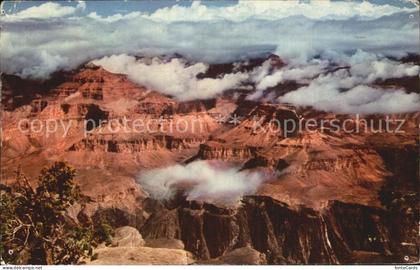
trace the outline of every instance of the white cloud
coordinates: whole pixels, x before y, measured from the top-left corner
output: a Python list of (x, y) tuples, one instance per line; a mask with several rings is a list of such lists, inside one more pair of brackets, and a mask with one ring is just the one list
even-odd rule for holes
[[(198, 1), (192, 1), (191, 6), (184, 6), (176, 5), (159, 9), (150, 14), (138, 12), (134, 12), (125, 14), (114, 14), (107, 17), (99, 16), (95, 11), (89, 14), (90, 17), (107, 21), (115, 21), (129, 18), (138, 17), (155, 21), (162, 22), (193, 21), (206, 21), (225, 20), (239, 22), (250, 19), (267, 20), (276, 20), (288, 17), (297, 16), (304, 16), (308, 18), (320, 20), (329, 19), (345, 20), (356, 16), (362, 19), (372, 19), (393, 14), (400, 12), (417, 12), (416, 8), (399, 7), (386, 4), (376, 4), (366, 1), (362, 2), (315, 0), (304, 2), (297, 0), (282, 1), (262, 0), (240, 0), (237, 4), (230, 6), (207, 6)], [(83, 1), (78, 1), (77, 8), (69, 6), (62, 6), (57, 3), (48, 2), (39, 6), (31, 7), (16, 14), (8, 14), (16, 19), (57, 17), (72, 15), (78, 9), (85, 10), (87, 4)]]
[(97, 60), (93, 61), (94, 64), (101, 66), (107, 70), (114, 73), (125, 74), (134, 82), (165, 94), (173, 96), (180, 100), (187, 100), (212, 98), (226, 90), (239, 86), (242, 82), (248, 78), (248, 74), (237, 72), (239, 73), (225, 74), (220, 78), (215, 79), (211, 78), (197, 79), (198, 74), (206, 72), (208, 65), (201, 63), (197, 63), (188, 65), (185, 60), (178, 58), (174, 58), (169, 61), (164, 61), (158, 58), (153, 58), (151, 62), (147, 63), (142, 60), (136, 60), (134, 56), (122, 55), (115, 55)]
[[(288, 62), (301, 60), (304, 64), (314, 56), (324, 53), (326, 49), (330, 51), (336, 51), (338, 56), (361, 49), (371, 52), (401, 56), (408, 52), (417, 52), (419, 35), (418, 28), (418, 13), (397, 13), (405, 9), (383, 5), (375, 5), (367, 3), (333, 3), (315, 2), (311, 5), (299, 3), (299, 8), (289, 8), (297, 3), (286, 1), (262, 2), (243, 1), (234, 6), (226, 7), (206, 7), (195, 2), (191, 7), (176, 7), (161, 9), (150, 15), (137, 12), (126, 14), (116, 14), (104, 18), (94, 13), (87, 15), (75, 11), (83, 8), (83, 4), (79, 4), (80, 8), (64, 6), (50, 2), (22, 11), (16, 15), (1, 18), (2, 36), (0, 40), (1, 54), (1, 70), (7, 73), (13, 73), (28, 77), (45, 77), (58, 69), (72, 69), (87, 61), (113, 54), (144, 54), (149, 55), (179, 53), (191, 60), (205, 62), (226, 62), (258, 56), (274, 51)], [(178, 9), (187, 12), (189, 16), (176, 15), (173, 19), (163, 13)], [(195, 21), (178, 21), (177, 18), (186, 19), (190, 16), (198, 16)], [(333, 5), (333, 10), (318, 7), (323, 5)], [(332, 17), (326, 13), (337, 13)], [(195, 9), (202, 10), (195, 15)], [(340, 20), (329, 19), (338, 16)], [(358, 11), (360, 16), (353, 17)]]
[(374, 55), (359, 51), (348, 59), (349, 70), (340, 70), (326, 74), (321, 74), (308, 85), (286, 94), (278, 99), (281, 102), (291, 103), (298, 106), (310, 106), (316, 109), (326, 111), (331, 111), (339, 113), (364, 113), (368, 114), (377, 113), (389, 113), (414, 112), (420, 110), (420, 96), (416, 93), (407, 93), (400, 89), (383, 89), (378, 87), (368, 86), (378, 80), (384, 80), (390, 78), (400, 78), (406, 76), (418, 76), (419, 72), (419, 65), (403, 64), (386, 59), (381, 59)]
[(78, 3), (76, 7), (76, 9), (83, 10), (83, 12), (86, 8), (86, 2), (81, 0), (78, 0), (77, 3)]
[(163, 8), (146, 17), (158, 21), (174, 22), (175, 21), (200, 21), (221, 20), (242, 21), (250, 19), (275, 20), (292, 16), (303, 16), (314, 19), (347, 19), (355, 16), (359, 16), (363, 18), (377, 18), (399, 12), (406, 11), (416, 12), (416, 8), (402, 8), (390, 5), (379, 5), (364, 1), (362, 3), (347, 1), (336, 1), (316, 0), (308, 2), (296, 1), (291, 0), (287, 1), (257, 0), (240, 0), (236, 5), (224, 7), (208, 7), (202, 4), (198, 1), (194, 1), (190, 7), (185, 7), (176, 5), (172, 7)]
[(384, 80), (391, 78), (399, 78), (407, 76), (419, 76), (419, 66), (410, 64), (403, 64), (387, 59), (381, 59), (376, 55), (367, 53), (359, 50), (350, 58), (349, 64), (351, 68), (350, 71), (353, 76), (364, 77), (364, 83), (371, 83), (379, 79)]
[[(309, 105), (318, 100), (320, 109), (330, 109), (320, 105), (323, 99), (328, 100), (333, 96), (350, 98), (337, 90), (344, 88), (350, 93), (353, 88), (369, 84), (378, 79), (418, 75), (418, 66), (403, 64), (384, 59), (382, 55), (402, 56), (409, 52), (418, 52), (418, 12), (408, 13), (407, 9), (386, 5), (375, 5), (370, 3), (314, 1), (309, 4), (286, 1), (241, 1), (237, 5), (226, 7), (207, 7), (195, 1), (191, 7), (173, 7), (158, 10), (152, 14), (137, 12), (102, 17), (95, 13), (85, 15), (80, 11), (86, 7), (82, 1), (76, 7), (62, 6), (57, 3), (48, 2), (1, 19), (2, 35), (0, 42), (0, 57), (1, 71), (34, 78), (46, 78), (53, 72), (61, 69), (71, 70), (88, 61), (110, 55), (118, 55), (100, 60), (107, 69), (126, 74), (134, 81), (183, 100), (208, 98), (234, 87), (251, 78), (256, 84), (258, 90), (252, 98), (258, 98), (263, 90), (286, 80), (307, 81), (323, 71), (325, 63), (336, 63), (350, 66), (350, 74), (344, 74), (339, 86), (335, 80), (342, 75), (321, 76), (308, 86), (279, 99), (300, 105), (309, 104), (299, 94), (306, 93), (312, 95), (311, 91), (304, 89), (318, 89), (317, 96)], [(288, 66), (272, 74), (262, 67), (258, 72), (229, 74), (217, 79), (208, 78), (199, 80), (195, 76), (207, 69), (207, 63), (238, 61), (267, 54), (267, 52), (276, 52)], [(120, 54), (153, 56), (180, 53), (193, 65), (177, 59), (167, 63), (154, 62), (151, 66)], [(406, 107), (411, 110), (416, 107), (416, 94), (406, 95), (398, 91), (378, 99), (382, 104), (385, 97), (401, 98), (410, 104)], [(348, 106), (352, 109), (357, 108), (367, 112), (362, 106)], [(325, 60), (320, 64), (313, 57), (320, 57)], [(358, 52), (352, 56), (359, 48), (367, 53)], [(365, 90), (372, 94), (377, 90)], [(326, 96), (322, 97), (323, 90)]]
[(391, 89), (384, 89), (376, 88), (364, 85), (358, 85), (344, 92), (340, 92), (340, 90), (330, 84), (321, 84), (314, 82), (308, 86), (289, 93), (284, 96), (279, 98), (279, 101), (286, 102), (302, 106), (310, 106), (318, 110), (349, 114), (360, 113), (365, 114), (414, 112), (420, 110), (420, 98), (418, 94), (412, 93), (408, 94), (401, 90)]
[(314, 59), (307, 63), (297, 65), (291, 64), (270, 74), (268, 70), (269, 70), (269, 65), (267, 65), (268, 61), (259, 68), (253, 71), (252, 78), (256, 85), (256, 91), (252, 95), (248, 96), (248, 99), (253, 100), (259, 99), (262, 95), (264, 90), (268, 88), (273, 87), (281, 83), (288, 81), (296, 81), (302, 83), (325, 71), (330, 63), (325, 60)]
[(19, 12), (15, 14), (8, 14), (8, 19), (16, 20), (29, 19), (43, 19), (57, 17), (62, 17), (72, 15), (78, 11), (85, 10), (87, 4), (83, 1), (78, 1), (77, 7), (67, 6), (63, 6), (57, 3), (51, 2), (47, 2), (37, 6), (30, 7)]
[(115, 22), (121, 20), (134, 19), (137, 17), (139, 17), (143, 14), (140, 12), (132, 12), (124, 15), (119, 13), (110, 16), (104, 17), (99, 15), (95, 12), (91, 12), (86, 16), (93, 19), (98, 20), (105, 22)]
[[(326, 59), (313, 59), (305, 63), (291, 63), (287, 66), (271, 74), (267, 73), (268, 67), (264, 65), (254, 72), (253, 79), (256, 84), (256, 91), (247, 99), (258, 100), (266, 89), (287, 81), (295, 81), (301, 84), (308, 84), (308, 86), (302, 87), (283, 96), (278, 98), (278, 102), (285, 102), (300, 106), (311, 106), (319, 110), (330, 111), (341, 113), (387, 113), (410, 112), (420, 110), (419, 95), (415, 93), (407, 94), (401, 90), (388, 90), (371, 87), (375, 82), (392, 78), (399, 78), (419, 75), (419, 65), (401, 63), (370, 53), (359, 50), (351, 56), (339, 55), (328, 53), (322, 56)], [(331, 69), (338, 66), (349, 68), (326, 74)]]
[(320, 110), (342, 113), (394, 113), (415, 111), (419, 109), (419, 95), (415, 93), (407, 94), (403, 91), (398, 89), (390, 90), (381, 89), (368, 86), (379, 80), (385, 80), (389, 78), (400, 78), (406, 76), (417, 76), (419, 72), (419, 66), (411, 64), (403, 64), (362, 51), (357, 51), (353, 56), (339, 58), (340, 63), (349, 68), (328, 73), (329, 69), (339, 64), (325, 59), (314, 59), (305, 64), (296, 64), (292, 63), (270, 74), (270, 59), (249, 73), (239, 73), (225, 74), (221, 77), (215, 79), (211, 78), (197, 79), (198, 74), (206, 72), (208, 65), (203, 63), (188, 64), (184, 59), (174, 58), (169, 61), (163, 60), (157, 57), (147, 61), (126, 55), (114, 55), (93, 61), (94, 64), (101, 66), (107, 70), (114, 73), (126, 74), (130, 80), (149, 88), (174, 97), (180, 100), (188, 100), (212, 98), (227, 90), (235, 88), (246, 82), (253, 81), (256, 85), (255, 92), (249, 95), (248, 99), (257, 100), (261, 97), (264, 90), (286, 81), (294, 81), (309, 85), (287, 94), (277, 99), (281, 102), (291, 103), (298, 106), (311, 106)]
[(262, 174), (255, 172), (250, 172), (240, 171), (236, 168), (229, 168), (220, 163), (212, 163), (208, 161), (196, 161), (184, 166), (180, 165), (176, 165), (144, 172), (139, 176), (138, 180), (144, 190), (148, 192), (152, 198), (160, 200), (166, 200), (170, 199), (175, 195), (177, 191), (182, 191), (188, 200), (196, 200), (211, 203), (235, 204), (245, 195), (254, 194), (265, 179)]

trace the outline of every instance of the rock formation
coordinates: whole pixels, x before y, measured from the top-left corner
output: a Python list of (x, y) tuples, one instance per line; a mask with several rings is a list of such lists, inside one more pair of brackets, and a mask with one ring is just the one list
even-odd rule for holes
[[(323, 120), (337, 120), (348, 128), (365, 127), (364, 119), (378, 128), (385, 115), (367, 115), (361, 120), (355, 116), (322, 112), (309, 108), (245, 99), (250, 90), (232, 89), (210, 100), (181, 101), (135, 84), (123, 75), (110, 73), (102, 68), (89, 64), (72, 71), (58, 72), (45, 81), (26, 80), (12, 75), (2, 74), (2, 136), (1, 175), (3, 184), (12, 184), (15, 180), (15, 172), (19, 167), (30, 179), (37, 175), (42, 167), (56, 160), (65, 160), (77, 168), (77, 181), (83, 192), (91, 198), (88, 204), (69, 210), (68, 219), (76, 223), (104, 215), (110, 218), (113, 227), (132, 226), (142, 231), (145, 243), (124, 229), (117, 230), (115, 247), (103, 247), (95, 264), (141, 263), (176, 264), (190, 263), (188, 252), (193, 253), (199, 263), (230, 264), (300, 264), (313, 263), (320, 264), (389, 262), (400, 263), (407, 255), (409, 263), (418, 259), (417, 237), (418, 209), (412, 206), (418, 204), (418, 112), (390, 115), (391, 119), (403, 119), (402, 133), (384, 133), (372, 131), (347, 133), (328, 124), (320, 125)], [(207, 204), (199, 201), (154, 202), (135, 180), (141, 171), (177, 164), (187, 164), (196, 160), (219, 160), (243, 170), (262, 172), (269, 177), (254, 195), (243, 198), (241, 205), (236, 207)], [(215, 78), (227, 72), (251, 70), (269, 60), (269, 70), (281, 69), (284, 64), (278, 56), (272, 55), (267, 59), (255, 59), (238, 66), (231, 64), (212, 65), (200, 78)], [(377, 85), (400, 86), (411, 92), (418, 90), (411, 80), (400, 79), (373, 82)], [(292, 81), (265, 90), (264, 96), (278, 96), (297, 87)], [(292, 126), (305, 124), (313, 119), (318, 125), (308, 130), (291, 130)], [(129, 235), (131, 246), (121, 246), (125, 234)]]

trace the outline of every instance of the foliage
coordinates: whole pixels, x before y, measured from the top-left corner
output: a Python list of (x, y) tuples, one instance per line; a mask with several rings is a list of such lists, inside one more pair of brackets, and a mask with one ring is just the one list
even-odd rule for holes
[(110, 245), (113, 232), (113, 228), (105, 218), (101, 218), (97, 224), (95, 224), (95, 233), (94, 235), (98, 242), (105, 242), (106, 245)]
[(2, 186), (0, 188), (1, 195), (0, 200), (1, 243), (0, 248), (2, 258), (6, 263), (19, 264), (23, 263), (38, 264), (70, 264), (77, 263), (80, 258), (92, 255), (93, 246), (106, 236), (110, 237), (112, 229), (105, 226), (99, 227), (99, 232), (95, 232), (95, 227), (90, 224), (83, 226), (70, 222), (66, 215), (66, 210), (77, 202), (81, 202), (84, 197), (79, 188), (73, 181), (76, 174), (75, 170), (64, 162), (56, 162), (51, 167), (43, 169), (40, 174), (37, 189), (33, 188), (26, 177), (18, 173), (17, 178), (17, 185), (13, 188)]

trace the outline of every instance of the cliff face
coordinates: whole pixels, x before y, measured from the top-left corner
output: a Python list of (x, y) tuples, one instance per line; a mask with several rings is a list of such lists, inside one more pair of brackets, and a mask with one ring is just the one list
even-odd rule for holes
[(227, 145), (220, 143), (215, 142), (211, 142), (206, 144), (201, 144), (198, 152), (196, 158), (207, 160), (215, 159), (227, 161), (239, 161), (239, 162), (247, 160), (253, 157), (256, 152), (256, 147), (248, 146), (237, 146)]
[(125, 153), (133, 153), (147, 151), (156, 151), (162, 149), (166, 149), (170, 151), (178, 151), (195, 147), (205, 140), (197, 138), (175, 138), (171, 136), (159, 135), (152, 137), (136, 137), (129, 139), (116, 139), (115, 136), (109, 135), (104, 135), (91, 138), (83, 139), (79, 142), (71, 146), (67, 151), (87, 151), (102, 152)]
[[(415, 222), (409, 225), (400, 225), (394, 221), (397, 217), (384, 210), (353, 204), (347, 204), (335, 201), (330, 203), (321, 213), (308, 208), (291, 209), (286, 205), (271, 198), (260, 196), (249, 196), (244, 198), (240, 206), (236, 208), (224, 208), (213, 205), (194, 202), (182, 202), (175, 208), (156, 211), (146, 222), (140, 230), (145, 238), (177, 238), (183, 241), (186, 249), (201, 259), (208, 259), (218, 257), (234, 249), (249, 246), (265, 255), (269, 264), (328, 264), (349, 263), (404, 262), (404, 256), (409, 256), (410, 260), (415, 260), (418, 255), (416, 250), (410, 250), (401, 243), (403, 235), (392, 233), (397, 229), (403, 234), (416, 226)], [(410, 241), (416, 241), (414, 236)]]

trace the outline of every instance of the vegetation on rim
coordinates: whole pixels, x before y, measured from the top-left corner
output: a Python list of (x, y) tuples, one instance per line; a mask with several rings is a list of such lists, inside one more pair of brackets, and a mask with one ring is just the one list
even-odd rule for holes
[(104, 220), (96, 224), (89, 222), (85, 224), (76, 224), (66, 217), (66, 210), (75, 203), (84, 204), (88, 198), (81, 193), (79, 186), (72, 182), (76, 174), (76, 170), (64, 162), (55, 162), (51, 167), (45, 168), (40, 173), (37, 187), (33, 188), (26, 177), (18, 171), (17, 176), (17, 184), (11, 187), (0, 185), (0, 226), (0, 246), (1, 258), (5, 263), (16, 264), (76, 264), (81, 258), (92, 256), (92, 249), (99, 243), (104, 241), (109, 243), (113, 228)]

